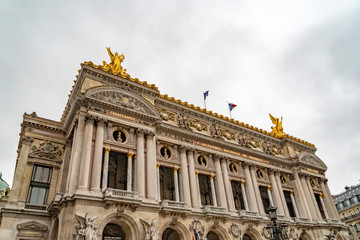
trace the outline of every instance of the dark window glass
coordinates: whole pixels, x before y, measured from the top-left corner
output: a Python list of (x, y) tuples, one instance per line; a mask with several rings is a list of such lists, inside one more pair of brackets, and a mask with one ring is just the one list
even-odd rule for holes
[(210, 178), (210, 176), (208, 175), (199, 174), (198, 176), (199, 182), (200, 194), (201, 198), (201, 202), (202, 206), (209, 205), (213, 205), (211, 193)]
[(316, 201), (322, 217), (324, 219), (326, 219), (326, 217), (320, 201), (320, 195), (316, 193), (313, 195), (315, 195)]
[(241, 187), (241, 183), (237, 181), (231, 181), (231, 183), (233, 194), (234, 199), (235, 207), (237, 210), (245, 210), (244, 200)]
[(270, 205), (270, 202), (267, 190), (267, 187), (265, 186), (259, 186), (260, 193), (262, 201), (264, 208), (266, 214), (268, 214), (268, 209)]
[(295, 217), (294, 207), (291, 200), (291, 192), (289, 191), (284, 190), (284, 194), (287, 207), (289, 211), (289, 213), (291, 217)]
[(121, 153), (110, 151), (109, 156), (108, 180), (108, 187), (110, 188), (123, 190), (127, 190), (127, 155), (123, 153)]
[(171, 168), (160, 166), (159, 170), (160, 176), (160, 192), (161, 200), (167, 199), (168, 200), (175, 200), (175, 193), (174, 174), (174, 170), (175, 169)]

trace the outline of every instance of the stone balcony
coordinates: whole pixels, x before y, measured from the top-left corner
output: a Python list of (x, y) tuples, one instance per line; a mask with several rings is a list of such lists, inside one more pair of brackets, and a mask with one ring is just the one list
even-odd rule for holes
[(203, 211), (205, 215), (212, 216), (221, 216), (225, 217), (226, 216), (230, 216), (230, 212), (228, 212), (225, 208), (212, 206), (211, 205), (207, 205), (203, 207)]
[(42, 211), (46, 211), (47, 207), (46, 205), (39, 205), (26, 203), (25, 205), (25, 209), (38, 210)]
[(167, 213), (171, 213), (177, 215), (186, 215), (190, 213), (191, 213), (191, 208), (190, 210), (187, 204), (183, 202), (179, 202), (170, 200), (162, 200), (160, 204), (161, 208), (161, 210), (160, 210), (163, 214)]

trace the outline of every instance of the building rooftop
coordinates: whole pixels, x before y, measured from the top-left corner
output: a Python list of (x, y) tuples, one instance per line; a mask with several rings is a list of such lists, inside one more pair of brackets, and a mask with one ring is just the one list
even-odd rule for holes
[(345, 187), (345, 191), (344, 191), (338, 194), (334, 195), (333, 194), (333, 198), (335, 203), (336, 204), (345, 200), (352, 198), (353, 196), (360, 195), (360, 184), (356, 184), (358, 185), (349, 186), (351, 187), (347, 186)]

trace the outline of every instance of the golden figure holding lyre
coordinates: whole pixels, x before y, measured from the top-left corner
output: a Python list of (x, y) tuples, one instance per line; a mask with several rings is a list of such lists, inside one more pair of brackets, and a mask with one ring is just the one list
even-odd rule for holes
[(110, 49), (110, 47), (106, 47), (107, 51), (110, 57), (111, 61), (108, 65), (105, 60), (104, 62), (103, 60), (103, 68), (106, 72), (107, 71), (111, 70), (111, 73), (118, 75), (120, 72), (122, 77), (126, 77), (127, 74), (125, 69), (122, 68), (121, 64), (125, 58), (123, 54), (120, 54), (119, 56), (118, 52), (115, 52), (115, 54), (112, 53)]
[(277, 137), (283, 137), (284, 135), (282, 124), (283, 117), (281, 117), (281, 121), (278, 119), (280, 118), (274, 117), (269, 113), (270, 118), (272, 121), (272, 123), (276, 126), (272, 126), (271, 128), (272, 130), (271, 134), (275, 135)]

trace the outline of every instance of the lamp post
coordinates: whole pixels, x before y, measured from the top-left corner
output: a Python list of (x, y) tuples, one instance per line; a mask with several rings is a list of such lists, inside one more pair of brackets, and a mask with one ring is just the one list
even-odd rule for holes
[(270, 232), (271, 236), (270, 239), (273, 240), (285, 240), (289, 239), (288, 235), (287, 234), (287, 225), (283, 224), (278, 224), (277, 221), (277, 214), (276, 212), (277, 208), (270, 205), (268, 209), (268, 213), (270, 218), (272, 222), (272, 224), (267, 227)]

